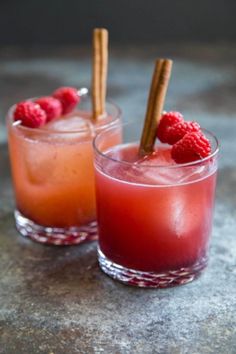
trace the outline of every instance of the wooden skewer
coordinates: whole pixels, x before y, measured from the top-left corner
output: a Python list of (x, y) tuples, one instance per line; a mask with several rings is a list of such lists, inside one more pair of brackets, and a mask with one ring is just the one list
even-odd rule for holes
[(139, 150), (139, 156), (142, 157), (149, 154), (153, 152), (156, 136), (157, 129), (162, 113), (166, 94), (171, 73), (172, 65), (172, 61), (167, 59), (158, 59), (155, 64), (149, 96), (147, 108), (144, 125), (142, 133), (140, 145)]
[(93, 64), (92, 87), (92, 99), (93, 119), (97, 120), (99, 116), (105, 113), (106, 88), (107, 84), (107, 79), (108, 57), (108, 30), (101, 28), (96, 28), (93, 32)]

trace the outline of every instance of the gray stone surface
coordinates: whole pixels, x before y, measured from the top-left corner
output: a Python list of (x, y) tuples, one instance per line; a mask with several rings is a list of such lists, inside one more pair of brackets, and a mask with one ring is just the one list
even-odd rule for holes
[(0, 353), (58, 354), (71, 353), (134, 353), (203, 354), (218, 353), (231, 354), (236, 353), (236, 148), (235, 140), (236, 134), (236, 47), (224, 45), (206, 46), (199, 45), (163, 46), (156, 47), (126, 48), (113, 48), (110, 61), (109, 94), (122, 108), (126, 120), (135, 119), (140, 123), (144, 114), (148, 88), (155, 57), (163, 55), (172, 57), (175, 61), (173, 75), (165, 108), (180, 110), (190, 119), (197, 118), (203, 126), (215, 132), (221, 143), (221, 155), (210, 263), (208, 269), (198, 280), (185, 286), (162, 290), (149, 290), (127, 287), (110, 279), (99, 271), (96, 259), (96, 243), (89, 243), (81, 246), (60, 248), (43, 246), (21, 238), (15, 230), (12, 213), (14, 204), (10, 180), (4, 120), (7, 107), (19, 99), (48, 93), (61, 84), (83, 86), (88, 84), (90, 76), (90, 64), (89, 51), (82, 48), (32, 49), (0, 48), (0, 111), (1, 115), (0, 138), (0, 307)]

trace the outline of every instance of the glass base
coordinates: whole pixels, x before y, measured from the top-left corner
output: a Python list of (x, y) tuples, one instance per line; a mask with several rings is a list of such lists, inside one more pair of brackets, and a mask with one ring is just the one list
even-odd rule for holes
[(177, 270), (162, 272), (163, 273), (145, 272), (127, 268), (114, 263), (107, 258), (98, 247), (98, 258), (99, 264), (104, 273), (105, 273), (114, 279), (132, 286), (156, 288), (163, 288), (180, 285), (186, 284), (192, 281), (200, 275), (202, 271), (206, 268), (208, 261), (207, 257), (203, 258), (192, 266), (190, 267), (184, 267)]
[(78, 227), (61, 228), (45, 227), (39, 225), (35, 223), (29, 219), (25, 217), (17, 210), (14, 212), (15, 217), (16, 227), (22, 236), (29, 238), (34, 241), (45, 244), (57, 245), (61, 246), (68, 245), (74, 245), (79, 244), (85, 241), (90, 241), (97, 240), (98, 236), (97, 229), (97, 223), (98, 222), (94, 221), (84, 226)]

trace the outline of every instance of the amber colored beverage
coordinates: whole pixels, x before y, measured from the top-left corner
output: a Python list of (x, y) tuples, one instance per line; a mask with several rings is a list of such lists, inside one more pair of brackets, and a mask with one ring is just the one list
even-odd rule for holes
[[(120, 110), (114, 104), (107, 103), (107, 116), (99, 119), (98, 123), (93, 123), (87, 110), (86, 102), (82, 102), (76, 110), (68, 115), (55, 120), (47, 124), (42, 129), (32, 129), (12, 124), (11, 110), (8, 117), (9, 139), (9, 147), (13, 181), (16, 201), (16, 224), (18, 229), (23, 235), (28, 236), (39, 242), (58, 244), (73, 244), (81, 242), (88, 238), (95, 239), (97, 234), (96, 227), (96, 216), (93, 159), (92, 140), (97, 132), (120, 121)], [(107, 147), (120, 142), (120, 130), (111, 138), (105, 139), (104, 143)]]
[(209, 158), (192, 163), (179, 165), (172, 160), (170, 152), (170, 146), (163, 144), (156, 145), (156, 153), (147, 159), (140, 160), (138, 156), (138, 143), (121, 144), (109, 149), (103, 147), (102, 141), (106, 135), (112, 137), (114, 132), (112, 128), (98, 135), (95, 141), (95, 159), (97, 198), (97, 207), (99, 231), (99, 262), (102, 269), (111, 276), (126, 283), (141, 286), (163, 287), (178, 284), (184, 284), (194, 279), (206, 267), (212, 223), (217, 164), (217, 143), (209, 133), (208, 137), (212, 143), (214, 154)]

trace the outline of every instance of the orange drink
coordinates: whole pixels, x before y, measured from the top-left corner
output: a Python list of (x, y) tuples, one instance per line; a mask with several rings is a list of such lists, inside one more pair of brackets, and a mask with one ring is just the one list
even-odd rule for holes
[[(40, 242), (60, 245), (80, 243), (86, 239), (93, 239), (97, 237), (96, 226), (96, 217), (93, 162), (92, 140), (97, 133), (119, 121), (121, 113), (118, 107), (111, 103), (106, 104), (106, 114), (94, 122), (91, 118), (90, 98), (83, 99), (77, 109), (70, 113), (52, 121), (39, 128), (34, 129), (13, 123), (12, 113), (14, 109), (10, 110), (7, 118), (9, 137), (9, 148), (13, 181), (16, 203), (15, 219), (17, 228), (21, 234)], [(111, 138), (105, 139), (104, 144), (108, 147), (120, 142), (120, 129), (117, 127), (117, 133)]]

